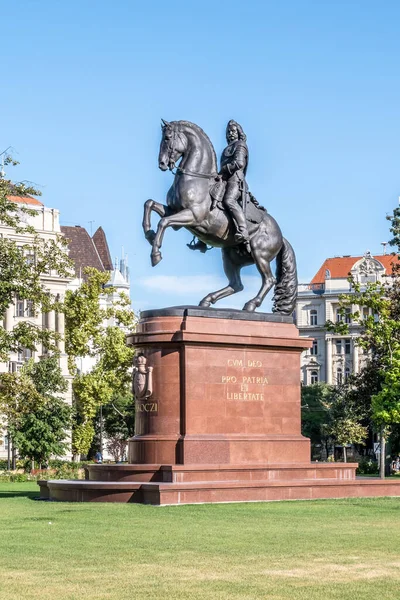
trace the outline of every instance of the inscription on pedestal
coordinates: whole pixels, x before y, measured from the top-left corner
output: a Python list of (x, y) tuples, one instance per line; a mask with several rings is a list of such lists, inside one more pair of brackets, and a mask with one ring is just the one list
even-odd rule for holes
[[(252, 401), (264, 401), (264, 386), (268, 384), (268, 378), (263, 372), (258, 375), (231, 375), (229, 374), (221, 376), (221, 383), (227, 384), (227, 389), (226, 400)], [(227, 359), (227, 366), (244, 369), (262, 369), (263, 366), (262, 361), (259, 360)]]
[(148, 402), (144, 403), (136, 402), (136, 412), (139, 413), (150, 413), (157, 414), (158, 412), (158, 403), (156, 402)]

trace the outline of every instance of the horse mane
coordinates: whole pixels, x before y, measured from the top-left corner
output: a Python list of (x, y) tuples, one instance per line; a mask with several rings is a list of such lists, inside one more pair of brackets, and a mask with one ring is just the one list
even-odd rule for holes
[(203, 129), (197, 125), (193, 123), (188, 121), (181, 120), (179, 121), (174, 121), (170, 123), (174, 125), (183, 125), (188, 127), (194, 130), (203, 135), (210, 145), (215, 163), (215, 168), (217, 168), (217, 158), (215, 150), (213, 145), (210, 139)]

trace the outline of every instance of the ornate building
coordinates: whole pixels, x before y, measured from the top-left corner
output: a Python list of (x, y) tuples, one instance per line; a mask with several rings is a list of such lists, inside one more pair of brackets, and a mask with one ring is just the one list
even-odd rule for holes
[[(74, 261), (75, 269), (75, 277), (68, 285), (68, 289), (74, 290), (78, 288), (85, 278), (84, 269), (87, 267), (92, 267), (102, 272), (108, 272), (110, 276), (108, 286), (112, 286), (115, 291), (111, 294), (102, 296), (100, 303), (102, 309), (112, 305), (118, 298), (121, 292), (123, 292), (130, 297), (129, 269), (127, 265), (127, 258), (125, 255), (119, 260), (112, 261), (108, 244), (104, 230), (100, 226), (91, 238), (85, 227), (78, 226), (61, 226), (61, 230), (68, 241), (69, 257)], [(77, 359), (77, 368), (82, 372), (86, 372), (90, 370), (97, 361), (96, 357), (83, 357)], [(111, 318), (106, 325), (112, 326), (116, 324)]]
[[(53, 311), (46, 314), (35, 313), (31, 301), (17, 298), (14, 303), (9, 306), (5, 315), (3, 325), (7, 331), (11, 331), (19, 322), (24, 321), (64, 334), (64, 314)], [(34, 227), (37, 234), (46, 239), (55, 239), (61, 232), (59, 221), (59, 210), (45, 207), (42, 202), (30, 196), (24, 197), (12, 196), (8, 199), (17, 203), (22, 203), (36, 212), (34, 216), (23, 215), (23, 220), (28, 224)], [(6, 363), (0, 363), (0, 372), (11, 371), (18, 371), (24, 363), (30, 359), (38, 360), (47, 350), (39, 346), (35, 352), (23, 347), (17, 352), (10, 355), (10, 360)], [(61, 278), (58, 273), (49, 272), (41, 277), (43, 283), (51, 295), (58, 296), (61, 301), (71, 280), (67, 278)], [(12, 239), (19, 245), (27, 244), (32, 239), (32, 235), (28, 233), (16, 233), (14, 229), (0, 224), (0, 236)], [(64, 340), (59, 340), (58, 345), (60, 352), (60, 365), (63, 374), (69, 383), (71, 378), (69, 374), (67, 363), (67, 357), (64, 350)], [(0, 458), (6, 458), (8, 454), (8, 440), (4, 430), (0, 432)], [(72, 400), (71, 384), (64, 396), (65, 401), (71, 404)], [(28, 254), (26, 260), (31, 260)]]
[[(326, 259), (310, 283), (299, 285), (295, 317), (301, 336), (314, 338), (313, 347), (302, 354), (301, 365), (301, 380), (304, 386), (322, 381), (331, 384), (339, 384), (352, 373), (357, 373), (365, 359), (361, 349), (356, 343), (356, 339), (359, 334), (359, 327), (351, 321), (351, 308), (343, 318), (339, 313), (339, 295), (352, 293), (348, 278), (350, 274), (361, 284), (380, 281), (391, 275), (392, 263), (396, 258), (391, 255), (372, 256), (368, 251), (363, 257), (344, 256)], [(349, 335), (338, 335), (327, 332), (324, 326), (327, 320), (335, 322), (344, 318), (349, 325)], [(365, 316), (368, 309), (362, 306), (361, 310)]]
[[(101, 271), (107, 271), (110, 275), (109, 285), (115, 287), (115, 292), (111, 295), (103, 297), (101, 301), (104, 307), (116, 300), (119, 293), (123, 290), (129, 297), (129, 272), (125, 256), (120, 261), (112, 262), (106, 237), (101, 226), (91, 238), (84, 228), (78, 226), (74, 227), (59, 226), (59, 210), (45, 207), (39, 200), (32, 197), (21, 198), (13, 195), (10, 200), (23, 203), (31, 209), (35, 209), (36, 215), (23, 218), (27, 223), (33, 226), (38, 234), (46, 239), (54, 238), (59, 234), (64, 234), (68, 241), (69, 257), (74, 261), (75, 269), (75, 278), (61, 278), (55, 273), (48, 273), (42, 277), (43, 282), (53, 296), (58, 296), (62, 300), (67, 289), (75, 289), (82, 284), (84, 276), (83, 272), (85, 267), (94, 267)], [(4, 320), (4, 326), (6, 330), (12, 330), (17, 323), (24, 320), (58, 332), (64, 335), (64, 314), (52, 312), (45, 314), (35, 314), (30, 301), (17, 299), (14, 304), (8, 307)], [(18, 352), (11, 355), (8, 363), (0, 363), (0, 372), (19, 370), (23, 364), (31, 358), (39, 360), (45, 349), (38, 347), (36, 353), (23, 348)], [(58, 341), (60, 353), (60, 365), (64, 376), (70, 384), (64, 396), (65, 401), (71, 404), (72, 400), (71, 377), (68, 370), (67, 357), (64, 350), (64, 340)], [(0, 236), (6, 236), (21, 244), (26, 244), (31, 237), (28, 233), (18, 234), (11, 228), (0, 225)], [(0, 460), (8, 457), (9, 452), (7, 435), (4, 430), (0, 432)], [(92, 357), (86, 357), (79, 360), (78, 368), (82, 371), (88, 371), (97, 360)]]

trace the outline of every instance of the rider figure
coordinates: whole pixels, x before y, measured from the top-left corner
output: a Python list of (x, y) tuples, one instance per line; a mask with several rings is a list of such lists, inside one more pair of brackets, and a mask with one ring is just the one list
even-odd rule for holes
[(233, 219), (236, 228), (235, 241), (248, 243), (249, 237), (245, 216), (243, 210), (238, 201), (245, 196), (246, 190), (246, 185), (245, 178), (248, 161), (248, 150), (246, 142), (246, 136), (241, 126), (235, 120), (230, 120), (227, 125), (226, 134), (228, 145), (223, 152), (221, 158), (221, 166), (219, 174), (222, 180), (226, 181), (226, 186), (224, 196), (222, 202), (224, 206), (229, 212)]
[[(235, 120), (230, 120), (227, 125), (226, 132), (226, 137), (228, 145), (224, 150), (221, 157), (221, 167), (217, 178), (217, 182), (211, 190), (212, 201), (211, 210), (213, 210), (218, 203), (221, 202), (232, 218), (236, 231), (234, 238), (237, 243), (244, 243), (250, 253), (249, 235), (243, 207), (239, 204), (239, 200), (245, 198), (247, 190), (247, 186), (245, 178), (248, 162), (248, 150), (246, 142), (246, 136), (241, 126)], [(188, 246), (191, 250), (199, 250), (203, 253), (207, 251), (207, 245), (199, 239), (196, 243), (194, 237), (192, 241)], [(259, 206), (256, 200), (252, 197), (252, 202), (257, 206)]]

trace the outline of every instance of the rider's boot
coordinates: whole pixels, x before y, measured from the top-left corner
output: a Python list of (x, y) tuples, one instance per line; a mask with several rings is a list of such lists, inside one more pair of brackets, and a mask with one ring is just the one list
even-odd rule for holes
[(250, 248), (249, 241), (250, 239), (248, 231), (245, 217), (242, 211), (239, 206), (231, 206), (230, 209), (235, 223), (237, 228), (237, 230), (234, 236), (235, 241), (239, 243), (244, 243), (250, 252)]

